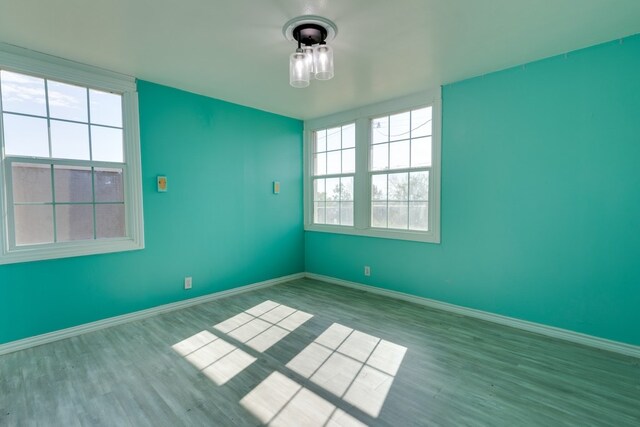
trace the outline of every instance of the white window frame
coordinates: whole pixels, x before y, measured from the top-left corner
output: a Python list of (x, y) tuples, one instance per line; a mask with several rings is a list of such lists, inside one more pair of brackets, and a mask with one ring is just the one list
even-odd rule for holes
[[(353, 177), (354, 181), (354, 187), (353, 191), (355, 194), (355, 172), (343, 172), (331, 174), (326, 173), (323, 175), (315, 175), (314, 159), (313, 158), (314, 154), (316, 154), (314, 149), (316, 141), (316, 137), (315, 132), (323, 129), (315, 129), (311, 134), (310, 146), (309, 144), (311, 160), (310, 176), (309, 176), (311, 188), (311, 202), (312, 206), (311, 219), (313, 223), (314, 209), (315, 209), (314, 202), (315, 204), (314, 196), (315, 190), (313, 181), (316, 179), (324, 179)], [(354, 135), (355, 133), (355, 122), (348, 122), (335, 126), (334, 128), (340, 127), (340, 128), (351, 125), (354, 125)], [(329, 224), (327, 225), (333, 227), (352, 227), (351, 225), (337, 224)], [(342, 157), (342, 151), (346, 149), (342, 147), (340, 150)], [(355, 200), (352, 198), (351, 203), (355, 204)], [(319, 225), (326, 226), (327, 224), (323, 223), (324, 224), (314, 224)], [(355, 210), (353, 221), (355, 225)], [(325, 206), (325, 219), (326, 217), (326, 204)], [(339, 210), (338, 214), (340, 217), (341, 213)], [(352, 149), (350, 146), (348, 149)], [(333, 128), (329, 128), (328, 130)], [(326, 194), (326, 187), (325, 192)]]
[[(441, 104), (441, 88), (422, 92), (408, 96), (370, 105), (320, 118), (304, 121), (304, 225), (305, 231), (312, 231), (434, 243), (440, 244), (441, 165), (441, 125), (442, 119)], [(369, 165), (371, 121), (375, 118), (386, 115), (391, 115), (428, 106), (432, 106), (432, 164), (429, 179), (429, 222), (428, 231), (400, 230), (376, 228), (371, 228), (371, 190)], [(311, 175), (313, 168), (313, 157), (312, 148), (314, 131), (338, 126), (351, 122), (356, 122), (356, 169), (354, 181), (354, 226), (313, 224), (313, 182)]]
[[(144, 249), (144, 241), (139, 126), (138, 101), (135, 78), (117, 73), (59, 58), (13, 46), (0, 43), (0, 68), (11, 71), (82, 86), (103, 91), (122, 94), (123, 100), (123, 132), (125, 161), (127, 172), (124, 176), (124, 189), (126, 236), (121, 238), (86, 240), (20, 247), (11, 247), (9, 239), (10, 216), (7, 212), (11, 208), (7, 197), (8, 187), (6, 168), (12, 160), (4, 158), (4, 153), (0, 151), (0, 264), (5, 264), (97, 254)], [(0, 115), (0, 133), (2, 130), (2, 119)], [(1, 151), (4, 144), (0, 144)]]

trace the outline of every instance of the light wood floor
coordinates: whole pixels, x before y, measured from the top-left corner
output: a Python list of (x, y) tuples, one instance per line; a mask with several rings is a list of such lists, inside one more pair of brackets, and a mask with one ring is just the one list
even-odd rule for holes
[(462, 426), (640, 426), (640, 360), (589, 348), (313, 280), (304, 279), (211, 302), (11, 354), (0, 356), (0, 425), (86, 426), (162, 426), (303, 425)]

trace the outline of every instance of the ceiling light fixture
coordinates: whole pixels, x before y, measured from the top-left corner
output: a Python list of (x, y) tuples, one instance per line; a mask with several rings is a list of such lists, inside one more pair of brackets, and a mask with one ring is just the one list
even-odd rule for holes
[(297, 41), (297, 49), (290, 57), (289, 75), (290, 85), (297, 88), (303, 88), (309, 86), (312, 77), (318, 80), (328, 80), (334, 77), (333, 50), (326, 43), (333, 40), (337, 33), (337, 27), (331, 20), (317, 16), (307, 15), (292, 19), (283, 26), (283, 34), (288, 41)]

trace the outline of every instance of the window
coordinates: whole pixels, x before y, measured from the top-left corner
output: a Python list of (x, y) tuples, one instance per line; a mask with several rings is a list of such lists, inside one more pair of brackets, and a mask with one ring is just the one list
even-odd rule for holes
[(329, 232), (440, 243), (440, 91), (418, 93), (419, 94), (305, 122), (306, 151), (305, 178), (305, 230)]
[(355, 124), (348, 125), (327, 129), (318, 130), (313, 132), (313, 207), (314, 211), (313, 218), (314, 224), (328, 224), (352, 226), (354, 222), (353, 211), (353, 198), (355, 163)]
[(18, 49), (1, 47), (0, 54), (0, 136), (2, 159), (0, 166), (0, 184), (2, 211), (2, 249), (0, 263), (7, 263), (136, 249), (143, 248), (139, 147), (135, 82), (132, 78)]
[(431, 138), (432, 106), (396, 114), (376, 118), (371, 121), (370, 177), (371, 187), (371, 227), (381, 228), (428, 231), (428, 204), (429, 176), (431, 165)]

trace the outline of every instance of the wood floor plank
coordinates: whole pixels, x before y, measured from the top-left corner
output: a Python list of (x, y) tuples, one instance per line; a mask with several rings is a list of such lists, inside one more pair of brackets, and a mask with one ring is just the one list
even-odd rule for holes
[[(309, 279), (304, 279), (237, 295), (10, 354), (0, 356), (0, 425), (5, 426), (206, 426), (258, 426), (265, 422), (297, 419), (328, 425), (337, 420), (350, 425), (405, 426), (566, 426), (640, 426), (640, 360), (409, 303)], [(244, 320), (263, 317), (241, 331), (224, 333), (214, 326), (245, 311)], [(189, 346), (206, 367), (201, 371), (173, 346), (200, 333), (205, 337)], [(292, 359), (325, 345), (307, 363), (321, 363), (321, 368), (301, 369), (299, 363), (287, 366)], [(281, 392), (270, 383), (280, 378), (280, 384), (290, 384), (289, 398), (255, 394), (262, 390)], [(313, 316), (291, 331), (284, 328), (297, 322), (281, 323), (298, 310)], [(347, 338), (314, 342), (328, 330), (342, 330)], [(373, 352), (405, 348), (402, 358)], [(253, 341), (252, 335), (270, 327), (275, 329)], [(232, 350), (221, 356), (206, 346)], [(401, 363), (386, 373), (384, 363)], [(272, 400), (283, 407), (263, 407)], [(268, 413), (272, 419), (260, 421)], [(227, 343), (215, 347), (214, 341)]]

